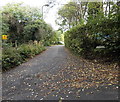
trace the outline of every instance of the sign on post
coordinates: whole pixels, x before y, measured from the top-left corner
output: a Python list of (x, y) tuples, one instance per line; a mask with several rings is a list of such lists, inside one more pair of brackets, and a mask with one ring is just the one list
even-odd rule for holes
[(8, 36), (6, 35), (2, 35), (2, 39), (5, 40), (9, 39), (8, 38)]

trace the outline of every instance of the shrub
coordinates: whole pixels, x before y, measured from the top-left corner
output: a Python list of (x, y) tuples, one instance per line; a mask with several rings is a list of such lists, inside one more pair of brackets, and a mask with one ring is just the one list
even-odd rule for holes
[(7, 48), (3, 49), (2, 62), (2, 69), (5, 70), (10, 69), (8, 68), (16, 66), (22, 63), (23, 61), (22, 57), (21, 56), (16, 49), (11, 47), (12, 48)]
[(27, 60), (27, 58), (30, 58), (38, 54), (44, 50), (45, 50), (44, 46), (40, 43), (35, 43), (37, 44), (30, 43), (32, 44), (25, 44), (21, 45), (17, 48), (12, 47), (6, 48), (7, 47), (3, 48), (2, 63), (2, 70), (4, 71), (16, 66), (19, 65)]
[[(120, 45), (119, 47), (120, 41), (120, 36), (119, 34), (120, 30), (118, 26), (118, 21), (116, 21), (113, 19), (105, 19), (98, 22), (88, 23), (85, 25), (80, 26), (80, 25), (77, 26), (73, 28), (66, 32), (65, 33), (64, 39), (65, 41), (65, 46), (70, 49), (76, 53), (77, 53), (81, 55), (88, 55), (88, 53), (92, 54), (96, 53), (101, 55), (101, 54), (105, 55), (106, 53), (106, 55), (111, 53), (111, 54), (120, 52)], [(105, 46), (106, 49), (97, 49), (96, 51), (96, 46), (100, 46), (99, 45)]]

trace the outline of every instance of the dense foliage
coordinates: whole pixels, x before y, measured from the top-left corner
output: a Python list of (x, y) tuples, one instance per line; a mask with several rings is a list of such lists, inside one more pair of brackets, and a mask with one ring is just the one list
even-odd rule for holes
[[(58, 36), (57, 34), (50, 25), (47, 24), (42, 18), (42, 14), (41, 14), (39, 9), (37, 8), (32, 8), (21, 3), (11, 3), (13, 4), (8, 4), (1, 9), (0, 12), (1, 14), (2, 12), (2, 35), (7, 35), (9, 39), (3, 40), (2, 47), (2, 53), (3, 51), (2, 58), (2, 69), (5, 70), (9, 69), (15, 66), (19, 65), (23, 62), (28, 58), (35, 56), (35, 55), (40, 53), (44, 50), (45, 50), (44, 46), (49, 46), (49, 45), (58, 43)], [(37, 42), (36, 44), (33, 44), (34, 41)], [(41, 43), (37, 43), (39, 42), (41, 42)]]
[(37, 42), (33, 42), (35, 43), (23, 44), (16, 48), (15, 47), (11, 47), (9, 46), (8, 48), (8, 46), (3, 49), (2, 62), (2, 70), (4, 71), (16, 66), (19, 65), (24, 62), (29, 58), (31, 58), (36, 55), (40, 53), (44, 50), (45, 50), (44, 46), (39, 42), (39, 43)]
[[(7, 41), (8, 43), (12, 43), (14, 47), (15, 42), (16, 43), (20, 45), (20, 44), (25, 43), (31, 40), (33, 41), (35, 40), (40, 41), (42, 40), (44, 44), (45, 41), (45, 44), (48, 43), (52, 43), (52, 41), (56, 41), (57, 37), (56, 37), (55, 33), (50, 25), (46, 24), (42, 18), (42, 16), (39, 9), (37, 8), (33, 8), (26, 6), (25, 6), (21, 3), (18, 4), (8, 4), (2, 8), (4, 9), (1, 10), (2, 14), (2, 34), (4, 35), (8, 35), (8, 39)], [(47, 39), (48, 42), (46, 42)], [(54, 36), (55, 34), (55, 38)]]
[[(93, 14), (89, 12), (88, 19), (87, 23), (82, 25), (78, 25), (69, 30), (70, 31), (65, 32), (65, 46), (67, 47), (76, 53), (80, 54), (81, 55), (86, 56), (90, 55), (91, 56), (95, 54), (95, 55), (110, 56), (116, 57), (113, 55), (117, 55), (115, 56), (120, 57), (120, 53), (119, 55), (120, 49), (120, 29), (119, 25), (120, 23), (119, 19), (120, 17), (119, 6), (116, 5), (118, 4), (114, 4), (111, 9), (110, 12), (110, 13), (107, 17), (101, 13), (98, 12), (99, 10), (97, 12), (99, 13), (95, 13)], [(90, 10), (92, 13), (92, 8), (94, 8), (93, 11), (95, 10), (96, 6), (93, 6), (95, 7), (89, 5), (88, 7), (88, 11)], [(98, 46), (103, 46), (106, 48), (95, 48)], [(91, 3), (90, 3), (90, 4), (94, 5)], [(102, 18), (100, 17), (103, 16)], [(91, 17), (93, 18), (90, 18)]]
[(59, 14), (58, 20), (56, 20), (57, 24), (59, 24), (60, 25), (62, 29), (67, 30), (65, 29), (71, 28), (76, 25), (80, 23), (78, 22), (82, 22), (81, 19), (82, 21), (81, 16), (82, 16), (80, 12), (81, 12), (80, 9), (79, 3), (78, 5), (76, 2), (69, 2), (69, 3), (65, 5), (58, 11), (58, 16)]

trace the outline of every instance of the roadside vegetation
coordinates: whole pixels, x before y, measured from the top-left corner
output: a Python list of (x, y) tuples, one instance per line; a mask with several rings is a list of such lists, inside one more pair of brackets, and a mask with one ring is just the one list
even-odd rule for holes
[(45, 50), (45, 46), (49, 46), (54, 44), (58, 44), (59, 42), (57, 31), (54, 31), (52, 27), (45, 22), (42, 18), (42, 15), (39, 9), (27, 6), (26, 6), (22, 3), (10, 3), (12, 4), (8, 4), (2, 8), (1, 8), (0, 12), (2, 13), (2, 35), (6, 35), (9, 37), (7, 37), (8, 39), (1, 41), (3, 42), (2, 45), (2, 70), (7, 70), (11, 68), (21, 64), (22, 62), (26, 61), (27, 58), (30, 58), (40, 53), (44, 50)]
[[(72, 60), (69, 65), (71, 66), (65, 69), (67, 74), (71, 69), (71, 73), (75, 73), (75, 75), (73, 75), (75, 79), (76, 80), (71, 80), (73, 79), (69, 77), (68, 82), (69, 82), (73, 83), (71, 87), (79, 88), (83, 87), (83, 90), (92, 87), (107, 86), (108, 87), (112, 85), (113, 86), (115, 85), (116, 88), (118, 88), (118, 82), (120, 63), (120, 24), (120, 2), (115, 1), (113, 2), (80, 2), (80, 0), (77, 1), (79, 2), (70, 2), (62, 7), (59, 11), (58, 13), (59, 17), (58, 16), (57, 23), (61, 26), (60, 28), (64, 33), (64, 41), (66, 48), (67, 48), (76, 55), (77, 55), (79, 60), (77, 64), (75, 59), (76, 67)], [(81, 77), (83, 77), (82, 81), (81, 82)], [(88, 81), (85, 80), (86, 76)], [(72, 74), (69, 75), (72, 76)]]
[[(10, 73), (6, 73), (4, 77), (5, 88), (4, 93), (5, 98), (13, 99), (18, 98), (17, 95), (20, 95), (20, 98), (47, 100), (51, 98), (55, 99), (60, 98), (61, 102), (64, 97), (65, 100), (74, 95), (73, 100), (76, 98), (80, 99), (85, 95), (84, 99), (89, 99), (90, 95), (91, 99), (104, 99), (114, 98), (113, 94), (115, 93), (115, 99), (118, 99), (117, 91), (119, 87), (119, 79), (120, 57), (120, 1), (116, 0), (109, 2), (81, 2), (81, 0), (76, 0), (76, 2), (70, 2), (64, 5), (59, 9), (58, 14), (59, 17), (57, 18), (56, 22), (60, 27), (58, 31), (54, 31), (50, 25), (46, 24), (42, 17), (39, 9), (26, 6), (22, 4), (9, 4), (3, 7), (3, 8), (0, 12), (2, 12), (3, 30), (2, 35), (8, 35), (8, 40), (3, 40), (2, 47), (2, 70), (5, 71), (10, 69), (21, 64), (34, 56), (39, 54), (46, 49), (46, 46), (57, 44), (62, 44), (63, 41), (66, 47), (65, 49), (61, 46), (51, 47), (46, 54), (37, 58), (33, 59), (32, 63), (30, 62), (24, 66), (19, 66), (25, 70), (16, 70)], [(28, 65), (32, 66), (31, 67), (31, 73), (29, 70)], [(20, 84), (13, 84), (21, 80)], [(23, 89), (19, 90), (19, 88), (22, 84)], [(8, 81), (6, 84), (6, 76)], [(11, 79), (16, 77), (13, 81)], [(72, 51), (75, 54), (71, 54)], [(27, 76), (26, 74), (32, 74)], [(9, 76), (11, 77), (9, 81)], [(30, 93), (32, 94), (25, 94)]]
[(61, 29), (62, 29), (67, 32), (65, 32), (65, 46), (74, 52), (74, 53), (84, 57), (85, 58), (91, 59), (98, 58), (99, 60), (104, 58), (107, 62), (111, 61), (112, 62), (116, 61), (119, 62), (120, 56), (119, 51), (120, 53), (120, 29), (119, 25), (120, 21), (119, 22), (120, 16), (120, 5), (119, 7), (120, 2), (115, 2), (117, 1), (111, 2), (83, 2), (77, 1), (79, 2), (70, 2), (62, 7), (59, 11), (58, 13), (59, 17), (57, 20), (59, 25), (61, 25)]
[(44, 52), (45, 48), (40, 42), (38, 44), (37, 42), (35, 43), (23, 44), (16, 48), (17, 47), (14, 47), (10, 46), (12, 47), (7, 47), (3, 49), (2, 66), (3, 71), (5, 71), (18, 65), (19, 65), (28, 60), (28, 58), (31, 58), (38, 54), (40, 54), (43, 50)]

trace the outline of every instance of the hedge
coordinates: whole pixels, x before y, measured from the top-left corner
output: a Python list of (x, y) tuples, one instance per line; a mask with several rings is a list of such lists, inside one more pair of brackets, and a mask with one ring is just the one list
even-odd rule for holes
[[(98, 51), (100, 54), (118, 53), (120, 52), (120, 29), (118, 25), (118, 20), (110, 19), (103, 19), (105, 20), (101, 20), (99, 23), (95, 22), (94, 22), (90, 24), (88, 23), (84, 25), (79, 25), (73, 28), (66, 32), (65, 33), (64, 39), (65, 41), (65, 46), (74, 52), (81, 55), (87, 55), (88, 53), (92, 53), (92, 54), (97, 52), (98, 55)], [(96, 50), (96, 46), (102, 46), (100, 45), (105, 46), (105, 49), (101, 50), (100, 48), (99, 52), (97, 48)]]
[(26, 61), (28, 58), (31, 58), (36, 55), (40, 53), (44, 50), (45, 50), (44, 46), (40, 43), (31, 43), (29, 44), (23, 44), (16, 48), (14, 47), (8, 47), (8, 48), (6, 47), (2, 49), (3, 54), (2, 55), (2, 70), (5, 71), (9, 69), (19, 65)]

